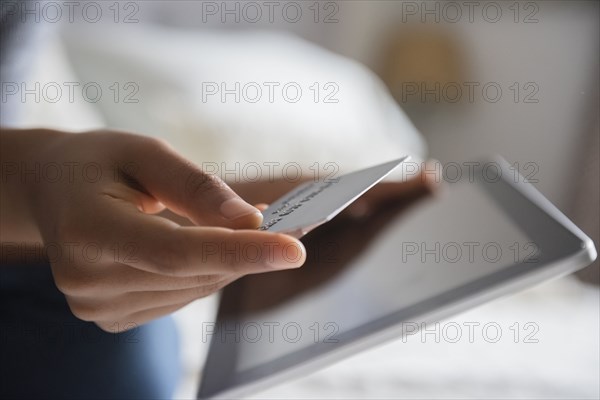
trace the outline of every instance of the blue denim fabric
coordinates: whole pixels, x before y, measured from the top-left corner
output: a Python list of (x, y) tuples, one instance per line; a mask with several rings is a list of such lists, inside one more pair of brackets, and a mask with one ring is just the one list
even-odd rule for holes
[(179, 355), (179, 340), (174, 322), (171, 317), (162, 318), (120, 334), (106, 333), (92, 323), (82, 321), (73, 316), (62, 293), (56, 288), (48, 265), (32, 266), (14, 266), (0, 265), (0, 398), (81, 398), (164, 399), (171, 398), (181, 374)]

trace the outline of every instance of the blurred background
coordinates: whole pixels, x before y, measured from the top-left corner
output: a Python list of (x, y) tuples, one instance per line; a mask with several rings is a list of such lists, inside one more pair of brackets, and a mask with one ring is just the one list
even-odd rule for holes
[[(410, 152), (417, 161), (435, 157), (444, 165), (468, 162), (499, 153), (599, 245), (599, 48), (599, 2), (589, 1), (467, 2), (343, 1), (261, 2), (145, 1), (109, 3), (76, 2), (72, 20), (63, 4), (56, 9), (39, 2), (39, 51), (27, 68), (27, 85), (41, 84), (41, 100), (23, 102), (19, 96), (3, 96), (3, 109), (13, 101), (25, 103), (23, 114), (11, 124), (22, 126), (43, 125), (65, 129), (121, 128), (168, 139), (180, 152), (198, 163), (273, 162), (297, 161), (306, 169), (315, 163), (336, 162), (342, 170), (354, 169)], [(539, 325), (538, 343), (437, 343), (416, 338), (383, 346), (296, 381), (274, 388), (260, 397), (529, 398), (596, 398), (600, 397), (599, 313), (598, 262), (579, 273), (454, 317), (453, 321), (535, 322)], [(206, 348), (197, 338), (199, 321), (214, 318), (215, 296), (195, 303), (176, 314), (183, 336), (186, 373), (177, 396), (193, 397)], [(254, 92), (222, 93), (238, 84), (257, 83), (264, 95), (256, 102)], [(279, 89), (289, 82), (303, 91), (297, 102)], [(100, 87), (104, 93), (98, 100), (79, 88), (92, 83), (90, 91)], [(47, 83), (57, 83), (64, 90), (58, 98), (44, 88)], [(67, 97), (67, 82), (79, 83), (73, 100)], [(276, 85), (272, 101), (268, 100), (266, 81)]]

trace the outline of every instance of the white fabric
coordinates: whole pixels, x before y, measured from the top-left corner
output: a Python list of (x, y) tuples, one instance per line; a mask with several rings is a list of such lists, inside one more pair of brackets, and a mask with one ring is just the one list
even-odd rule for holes
[[(281, 162), (296, 161), (306, 168), (316, 162), (334, 162), (342, 169), (353, 169), (396, 158), (406, 153), (419, 158), (425, 156), (425, 142), (375, 75), (359, 64), (292, 36), (261, 32), (219, 33), (194, 33), (140, 27), (126, 34), (118, 31), (101, 35), (87, 34), (65, 35), (72, 61), (81, 80), (100, 82), (104, 88), (115, 82), (132, 81), (139, 85), (139, 104), (119, 104), (104, 98), (98, 105), (109, 125), (130, 129), (166, 139), (194, 162)], [(246, 97), (242, 91), (238, 103), (232, 94), (223, 99), (219, 95), (203, 97), (203, 86), (224, 83), (226, 89), (235, 88), (236, 82), (247, 88)], [(250, 102), (256, 93), (249, 85), (257, 83), (263, 95), (257, 103)], [(332, 94), (337, 87), (338, 91), (331, 99), (338, 103), (325, 103), (326, 94)], [(299, 100), (294, 104), (295, 86), (303, 90)], [(271, 103), (267, 83), (275, 86)], [(320, 91), (315, 104), (315, 89), (311, 90), (316, 81)], [(288, 100), (284, 97), (283, 88), (287, 83), (294, 86), (287, 89)]]

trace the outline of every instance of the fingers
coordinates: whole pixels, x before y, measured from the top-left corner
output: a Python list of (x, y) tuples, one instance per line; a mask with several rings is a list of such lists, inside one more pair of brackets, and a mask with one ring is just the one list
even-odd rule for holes
[(111, 198), (105, 198), (106, 204), (95, 213), (94, 218), (110, 229), (98, 229), (94, 234), (106, 248), (116, 243), (132, 245), (136, 250), (134, 256), (127, 260), (106, 260), (122, 262), (135, 268), (160, 275), (176, 277), (187, 277), (199, 275), (247, 274), (299, 267), (305, 262), (306, 252), (300, 241), (286, 235), (255, 230), (233, 230), (215, 227), (183, 227), (163, 218), (142, 213), (126, 202)]
[[(66, 296), (73, 314), (83, 320), (96, 322), (102, 329), (109, 331), (122, 331), (174, 311), (195, 299), (209, 295), (243, 275), (298, 267), (304, 263), (307, 254), (301, 243), (290, 236), (255, 230), (234, 230), (217, 227), (183, 227), (167, 219), (142, 212), (130, 200), (105, 196), (94, 203), (94, 212), (73, 213), (60, 229), (65, 239), (73, 238), (80, 244), (92, 240), (102, 258), (93, 262), (77, 258), (73, 263), (62, 265), (62, 261), (52, 264), (55, 283)], [(133, 249), (124, 257), (113, 258), (115, 249)]]
[(135, 152), (137, 159), (135, 164), (143, 166), (135, 172), (135, 180), (156, 199), (175, 212), (188, 218), (198, 225), (211, 225), (235, 228), (257, 228), (262, 221), (262, 216), (257, 209), (243, 200), (218, 177), (212, 174), (206, 174), (201, 169), (179, 155), (168, 145), (156, 139), (143, 138), (143, 148)]
[(150, 321), (172, 313), (182, 308), (191, 302), (190, 302), (150, 309), (145, 310), (121, 319), (113, 319), (106, 321), (94, 321), (98, 327), (107, 332), (112, 333), (118, 333), (137, 328), (138, 327)]
[(108, 297), (117, 296), (124, 293), (166, 291), (182, 290), (215, 284), (224, 281), (229, 276), (220, 274), (198, 275), (186, 277), (174, 277), (161, 275), (134, 268), (128, 265), (115, 263), (101, 266), (101, 270), (87, 274), (83, 272), (63, 269), (56, 271), (55, 278), (62, 292), (66, 295), (74, 297)]
[[(126, 293), (118, 296), (106, 297), (82, 297), (66, 296), (74, 315), (83, 320), (95, 322), (102, 321), (113, 324), (118, 321), (126, 320), (130, 316), (147, 310), (158, 309), (187, 303), (207, 296), (218, 291), (228, 284), (234, 281), (239, 276), (232, 276), (217, 282), (188, 289), (168, 291)], [(129, 320), (127, 322), (139, 323), (139, 321)]]

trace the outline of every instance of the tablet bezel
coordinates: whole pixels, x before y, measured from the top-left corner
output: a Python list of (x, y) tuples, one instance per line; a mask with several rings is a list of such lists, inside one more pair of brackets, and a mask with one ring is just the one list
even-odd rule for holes
[[(224, 289), (217, 318), (216, 331), (212, 338), (197, 398), (236, 397), (252, 393), (305, 373), (309, 373), (355, 353), (393, 339), (401, 338), (405, 334), (402, 322), (418, 320), (427, 323), (432, 323), (456, 313), (509, 293), (515, 292), (551, 278), (562, 276), (584, 267), (595, 260), (596, 252), (593, 242), (539, 192), (516, 173), (506, 161), (497, 157), (475, 169), (475, 177), (492, 199), (542, 251), (537, 262), (514, 264), (405, 308), (335, 336), (337, 343), (320, 342), (244, 371), (234, 372), (237, 347), (215, 338), (220, 337), (219, 330), (225, 317), (230, 320), (242, 299), (243, 279)], [(499, 180), (494, 182), (481, 179), (483, 168), (491, 163), (499, 169)], [(219, 370), (214, 369), (219, 364)]]

